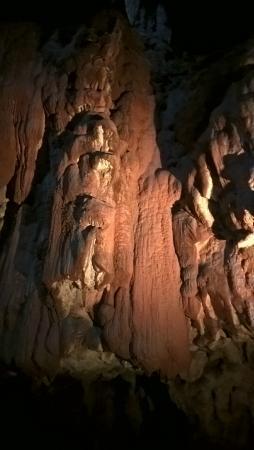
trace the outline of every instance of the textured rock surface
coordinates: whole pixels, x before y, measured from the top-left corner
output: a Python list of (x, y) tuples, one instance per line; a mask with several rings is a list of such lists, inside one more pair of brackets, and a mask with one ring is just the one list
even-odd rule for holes
[[(173, 229), (174, 243), (181, 270), (181, 284), (180, 289), (184, 311), (189, 324), (189, 334), (192, 359), (187, 379), (170, 382), (171, 395), (182, 409), (196, 422), (200, 424), (204, 431), (222, 445), (243, 446), (253, 441), (254, 398), (253, 393), (253, 285), (252, 281), (253, 263), (253, 117), (253, 40), (232, 49), (206, 55), (184, 54), (179, 58), (161, 45), (159, 51), (164, 52), (163, 64), (156, 64), (157, 48), (151, 48), (152, 31), (148, 36), (141, 30), (153, 77), (157, 103), (157, 140), (160, 148), (163, 166), (169, 169), (182, 184), (181, 198), (173, 206)], [(129, 2), (137, 7), (128, 13), (140, 17), (142, 9), (142, 2)], [(146, 20), (154, 20), (153, 32), (157, 28), (155, 14)], [(133, 23), (139, 31), (140, 20)], [(227, 48), (229, 40), (237, 35), (225, 38)]]
[[(253, 269), (253, 189), (252, 185), (253, 143), (252, 117), (253, 113), (253, 62), (253, 41), (213, 61), (191, 59), (179, 62), (179, 68), (188, 67), (188, 71), (175, 77), (175, 83), (169, 87), (167, 104), (161, 112), (162, 119), (158, 135), (165, 163), (178, 179), (182, 180), (182, 196), (173, 208), (173, 226), (174, 242), (181, 269), (181, 292), (184, 310), (189, 321), (192, 358), (188, 380), (171, 384), (171, 394), (185, 411), (199, 421), (208, 434), (216, 436), (222, 444), (245, 445), (247, 441), (253, 442), (253, 407), (254, 403), (252, 382), (253, 376), (252, 348), (253, 344), (253, 286), (251, 281)], [(170, 146), (172, 153), (167, 152), (166, 141)], [(224, 74), (223, 81), (217, 73)], [(173, 107), (175, 98), (179, 102)]]
[(168, 45), (171, 33), (162, 17), (162, 5), (153, 18), (143, 14), (142, 2), (125, 2), (130, 21), (140, 33), (145, 45), (143, 49), (124, 21), (116, 15), (101, 16), (89, 27), (79, 27), (70, 33), (63, 29), (44, 36), (37, 25), (1, 25), (1, 95), (0, 134), (1, 138), (0, 199), (1, 252), (0, 259), (0, 357), (3, 362), (39, 376), (52, 375), (67, 370), (90, 381), (102, 374), (107, 378), (130, 373), (138, 367), (148, 373), (159, 372), (162, 377), (170, 378), (169, 389), (176, 403), (210, 435), (226, 442), (242, 445), (252, 438), (254, 414), (253, 374), (254, 336), (254, 288), (253, 279), (254, 257), (254, 115), (253, 40), (223, 53), (174, 56)]
[[(154, 102), (149, 80), (149, 71), (135, 39), (120, 18), (102, 16), (92, 28), (80, 28), (67, 43), (63, 43), (63, 37), (57, 32), (39, 47), (40, 32), (34, 27), (17, 26), (15, 33), (18, 44), (9, 39), (9, 27), (3, 27), (2, 49), (11, 49), (2, 53), (3, 79), (1, 93), (3, 100), (1, 131), (3, 137), (1, 179), (3, 196), (2, 217), (6, 208), (6, 195), (9, 201), (3, 225), (3, 249), (1, 257), (0, 352), (3, 362), (15, 364), (30, 371), (52, 372), (59, 370), (59, 365), (75, 364), (74, 360), (85, 360), (89, 372), (89, 362), (104, 371), (107, 364), (107, 349), (119, 357), (133, 362), (150, 372), (158, 370), (164, 375), (174, 375), (187, 370), (189, 362), (187, 327), (180, 298), (180, 270), (173, 243), (171, 214), (170, 209), (180, 196), (181, 184), (168, 172), (160, 171), (160, 160), (155, 138), (154, 114)], [(113, 354), (109, 359), (109, 366), (120, 366)]]

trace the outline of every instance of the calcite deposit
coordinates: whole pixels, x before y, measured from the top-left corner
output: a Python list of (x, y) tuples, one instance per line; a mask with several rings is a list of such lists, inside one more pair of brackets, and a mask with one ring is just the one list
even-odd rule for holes
[[(193, 71), (187, 83), (181, 82), (177, 89), (187, 89), (188, 95), (183, 96), (175, 118), (173, 130), (161, 129), (170, 141), (172, 152), (168, 159), (168, 167), (182, 182), (182, 194), (180, 200), (175, 203), (173, 211), (173, 227), (174, 243), (181, 270), (181, 294), (184, 310), (189, 323), (191, 352), (192, 357), (187, 380), (181, 384), (177, 381), (171, 384), (171, 392), (177, 403), (191, 416), (196, 418), (208, 435), (215, 436), (221, 445), (245, 445), (253, 441), (253, 408), (254, 402), (252, 382), (253, 378), (253, 274), (253, 161), (253, 43), (251, 40), (220, 58), (210, 63), (208, 69), (203, 67), (198, 75)], [(223, 90), (217, 73), (223, 73), (227, 82)], [(209, 115), (205, 121), (202, 113), (205, 108)], [(174, 93), (173, 89), (168, 98), (169, 105)], [(214, 100), (216, 89), (221, 95)]]
[[(215, 57), (174, 56), (169, 50), (170, 32), (167, 28), (162, 6), (157, 10), (155, 23), (143, 13), (138, 1), (133, 9), (129, 3), (127, 11), (144, 41), (144, 47), (124, 17), (109, 11), (83, 26), (79, 25), (71, 32), (56, 27), (46, 32), (41, 25), (33, 23), (1, 24), (0, 41), (1, 78), (0, 83), (0, 224), (1, 236), (0, 271), (0, 360), (35, 376), (50, 377), (67, 370), (91, 381), (100, 375), (113, 377), (122, 372), (140, 370), (149, 375), (155, 372), (168, 381), (172, 398), (190, 416), (196, 417), (206, 433), (242, 443), (250, 431), (254, 415), (253, 379), (254, 375), (254, 163), (254, 44), (251, 40)], [(237, 434), (237, 425), (245, 424)]]
[(1, 275), (0, 326), (1, 334), (0, 353), (3, 360), (29, 371), (44, 373), (57, 372), (68, 356), (81, 358), (93, 351), (99, 367), (104, 354), (111, 352), (119, 358), (134, 363), (148, 372), (159, 371), (164, 377), (187, 371), (190, 358), (187, 325), (180, 297), (180, 269), (173, 243), (171, 207), (181, 196), (181, 183), (169, 172), (160, 170), (160, 156), (155, 137), (154, 114), (154, 99), (150, 83), (148, 67), (136, 38), (122, 19), (108, 15), (100, 18), (88, 28), (78, 28), (67, 45), (61, 43), (60, 35), (56, 32), (40, 47), (40, 30), (33, 26), (18, 25), (15, 29), (16, 44), (8, 26), (3, 26), (1, 43), (3, 50), (1, 64), (3, 68), (1, 124), (2, 143), (1, 148), (1, 183), (2, 187), (1, 212), (3, 223), (3, 245), (1, 257)]

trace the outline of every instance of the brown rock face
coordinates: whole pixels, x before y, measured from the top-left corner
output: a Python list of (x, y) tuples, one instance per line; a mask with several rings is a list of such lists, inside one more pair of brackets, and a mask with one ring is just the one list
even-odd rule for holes
[(209, 126), (197, 143), (194, 151), (195, 163), (190, 167), (185, 186), (185, 195), (178, 204), (174, 217), (174, 234), (175, 244), (181, 268), (182, 285), (181, 290), (187, 316), (194, 320), (200, 319), (198, 328), (202, 335), (207, 332), (214, 338), (223, 330), (233, 334), (240, 325), (247, 329), (252, 326), (252, 287), (249, 281), (251, 276), (253, 244), (253, 190), (252, 169), (253, 165), (252, 144), (252, 81), (251, 72), (231, 86), (221, 104), (212, 113)]
[[(254, 247), (253, 170), (253, 42), (249, 42), (213, 63), (199, 74), (192, 75), (190, 94), (186, 103), (180, 109), (176, 118), (172, 146), (178, 156), (172, 164), (172, 170), (182, 182), (182, 196), (173, 209), (173, 231), (175, 247), (181, 270), (181, 292), (184, 310), (189, 322), (192, 358), (188, 379), (182, 383), (175, 382), (171, 384), (172, 395), (187, 414), (195, 417), (210, 436), (216, 436), (221, 444), (244, 446), (249, 438), (253, 443), (253, 324), (253, 251)], [(224, 73), (223, 87), (215, 73)], [(217, 98), (213, 99), (217, 84)], [(208, 118), (204, 120), (204, 109)]]
[(1, 257), (0, 332), (0, 356), (7, 364), (12, 362), (27, 371), (53, 373), (70, 358), (75, 366), (80, 361), (95, 361), (95, 367), (105, 364), (106, 349), (112, 352), (119, 358), (131, 361), (149, 372), (158, 371), (163, 375), (170, 376), (187, 371), (190, 359), (187, 324), (180, 296), (180, 269), (173, 242), (171, 208), (181, 195), (181, 184), (173, 175), (160, 169), (160, 158), (155, 138), (154, 101), (149, 80), (149, 72), (136, 41), (120, 18), (104, 18), (89, 29), (79, 29), (67, 44), (62, 43), (60, 34), (55, 33), (44, 45), (40, 45), (40, 32), (33, 26), (15, 26), (15, 32), (6, 27), (1, 32), (1, 64), (3, 74), (1, 84), (1, 111), (0, 134), (2, 139), (1, 154), (1, 204), (3, 245)]
[[(184, 58), (163, 64), (163, 75), (167, 67), (171, 78), (168, 86), (164, 76), (162, 94), (159, 71), (154, 78), (158, 105), (163, 101), (165, 112), (156, 118), (159, 128), (156, 135), (154, 115), (155, 100), (150, 81), (149, 68), (143, 56), (143, 50), (125, 22), (117, 15), (98, 17), (90, 27), (81, 27), (71, 36), (65, 36), (61, 30), (46, 38), (35, 25), (1, 25), (1, 90), (0, 134), (1, 138), (0, 201), (1, 256), (0, 263), (0, 359), (30, 373), (51, 375), (67, 369), (87, 376), (89, 380), (102, 373), (111, 376), (125, 370), (141, 367), (147, 373), (158, 372), (170, 381), (171, 394), (187, 415), (194, 415), (210, 435), (216, 434), (226, 440), (243, 442), (250, 431), (254, 416), (253, 378), (254, 374), (254, 277), (254, 164), (253, 41), (216, 60), (188, 61), (186, 70)], [(162, 168), (156, 138), (160, 144), (163, 164)]]

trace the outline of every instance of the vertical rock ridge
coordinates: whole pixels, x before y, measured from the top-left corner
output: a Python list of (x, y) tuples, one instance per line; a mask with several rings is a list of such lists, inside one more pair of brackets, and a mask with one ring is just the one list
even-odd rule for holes
[[(164, 376), (174, 375), (188, 369), (189, 359), (187, 328), (179, 293), (180, 273), (173, 243), (171, 216), (171, 207), (180, 194), (181, 186), (170, 173), (156, 172), (160, 165), (160, 156), (155, 137), (154, 116), (154, 101), (149, 78), (149, 71), (136, 39), (120, 17), (102, 16), (91, 29), (78, 29), (67, 44), (59, 39), (59, 33), (54, 33), (39, 51), (38, 44), (39, 35), (36, 29), (19, 27), (16, 32), (30, 58), (29, 71), (22, 72), (26, 60), (11, 60), (12, 67), (5, 67), (7, 81), (14, 71), (22, 73), (18, 79), (28, 87), (18, 105), (19, 83), (12, 94), (15, 106), (16, 140), (11, 144), (13, 159), (17, 161), (14, 175), (14, 187), (10, 201), (20, 204), (13, 231), (9, 230), (9, 236), (3, 251), (1, 266), (1, 312), (2, 356), (4, 361), (35, 372), (54, 372), (76, 358), (89, 362), (88, 356), (91, 351), (96, 362), (94, 370), (102, 370), (103, 347), (122, 359), (131, 361), (149, 372), (159, 371)], [(48, 161), (44, 174), (33, 179), (39, 149)], [(14, 135), (8, 127), (5, 132), (8, 139)], [(11, 171), (9, 177), (1, 180), (5, 185), (13, 175)], [(115, 359), (113, 365), (122, 365)], [(20, 52), (19, 46), (12, 51)]]

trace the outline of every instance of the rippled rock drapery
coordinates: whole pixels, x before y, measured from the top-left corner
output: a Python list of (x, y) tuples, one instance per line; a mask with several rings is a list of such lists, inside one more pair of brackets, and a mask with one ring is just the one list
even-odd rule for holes
[(180, 196), (181, 186), (172, 174), (161, 171), (153, 119), (154, 101), (149, 79), (149, 72), (138, 44), (122, 20), (109, 15), (100, 17), (92, 28), (80, 28), (66, 43), (62, 34), (56, 32), (44, 43), (39, 42), (40, 35), (35, 26), (18, 25), (11, 35), (7, 24), (2, 30), (2, 109), (1, 113), (2, 157), (1, 178), (3, 196), (2, 205), (4, 246), (1, 257), (0, 354), (2, 359), (30, 371), (54, 373), (60, 365), (82, 366), (84, 370), (106, 371), (122, 365), (114, 355), (137, 364), (149, 372), (158, 370), (165, 376), (187, 371), (189, 360), (187, 327), (180, 298), (180, 270), (173, 244), (170, 208)]
[[(213, 54), (184, 54), (180, 57), (172, 54), (167, 58), (162, 39), (160, 48), (152, 49), (150, 43), (157, 26), (155, 13), (149, 17), (153, 22), (153, 31), (148, 37), (141, 32), (148, 57), (153, 75), (157, 105), (157, 140), (160, 148), (163, 166), (168, 168), (182, 183), (181, 199), (175, 203), (173, 210), (173, 227), (174, 243), (181, 269), (181, 294), (184, 311), (189, 323), (189, 334), (192, 359), (187, 380), (170, 382), (171, 395), (182, 409), (201, 425), (207, 435), (212, 436), (223, 445), (245, 445), (253, 440), (253, 422), (254, 400), (252, 384), (253, 376), (253, 273), (253, 118), (253, 40), (230, 48), (230, 39), (235, 42), (238, 36), (225, 37), (225, 46), (221, 35), (221, 51)], [(142, 2), (131, 2), (138, 7), (129, 12), (141, 16)], [(156, 64), (156, 56), (164, 50), (163, 64)], [(194, 39), (189, 47), (201, 49), (202, 45)], [(243, 30), (239, 29), (239, 43), (243, 36)], [(139, 21), (134, 24), (139, 32)]]
[[(253, 69), (253, 41), (212, 57), (167, 54), (170, 33), (160, 21), (160, 7), (152, 26), (139, 15), (139, 2), (134, 2), (133, 21), (144, 39), (150, 66), (145, 62), (144, 51), (124, 21), (114, 15), (101, 16), (91, 27), (80, 27), (70, 36), (59, 30), (45, 37), (35, 25), (23, 24), (13, 27), (1, 25), (1, 101), (0, 124), (1, 145), (0, 186), (1, 269), (0, 284), (0, 357), (6, 364), (17, 366), (30, 373), (51, 375), (67, 369), (93, 380), (100, 373), (111, 377), (139, 366), (148, 374), (156, 371), (170, 379), (170, 392), (177, 404), (190, 416), (195, 416), (209, 435), (241, 444), (251, 435), (254, 412), (253, 378), (254, 372), (253, 246), (254, 242)], [(161, 30), (163, 43), (157, 55), (153, 48), (154, 39), (160, 36), (153, 25)], [(149, 71), (153, 73), (155, 94), (152, 89)], [(164, 56), (163, 64), (158, 66), (158, 54)], [(135, 13), (141, 19), (135, 24)], [(154, 113), (155, 95), (158, 107)]]

